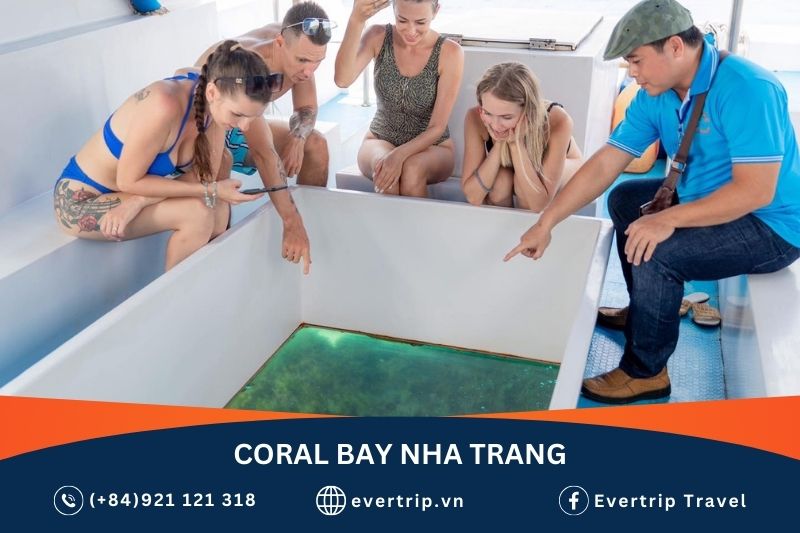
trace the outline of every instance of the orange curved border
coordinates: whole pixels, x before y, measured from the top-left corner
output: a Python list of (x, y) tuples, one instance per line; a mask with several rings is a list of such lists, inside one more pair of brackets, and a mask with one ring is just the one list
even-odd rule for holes
[(187, 407), (90, 401), (0, 396), (0, 423), (4, 436), (0, 441), (0, 460), (24, 453), (58, 445), (96, 438), (143, 431), (233, 422), (310, 418), (319, 418), (327, 415), (317, 415), (195, 407)]
[(756, 448), (800, 460), (800, 438), (798, 434), (800, 406), (800, 396), (660, 404), (568, 410), (513, 413), (488, 415), (492, 418), (567, 422), (656, 431), (708, 439)]
[[(329, 415), (316, 415), (209, 408), (187, 407), (16, 397), (0, 397), (0, 425), (5, 436), (0, 441), (0, 459), (57, 445), (95, 438), (142, 431), (231, 422), (329, 417)], [(709, 439), (746, 446), (800, 459), (800, 440), (797, 436), (800, 396), (788, 397), (632, 406), (621, 407), (476, 415), (470, 418), (536, 420), (598, 425), (665, 432)]]

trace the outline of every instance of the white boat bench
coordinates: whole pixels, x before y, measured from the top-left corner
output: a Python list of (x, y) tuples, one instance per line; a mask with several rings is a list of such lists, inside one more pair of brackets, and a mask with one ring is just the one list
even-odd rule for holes
[(787, 268), (770, 274), (739, 276), (720, 281), (720, 304), (722, 316), (722, 346), (727, 398), (787, 396), (800, 395), (800, 260)]
[[(129, 94), (153, 80), (170, 76), (179, 66), (192, 65), (208, 44), (217, 40), (216, 11), (214, 3), (200, 3), (172, 9), (168, 16), (142, 17), (133, 15), (127, 2), (101, 2), (32, 0), (26, 10), (12, 10), (0, 23), (0, 67), (14, 83), (4, 83), (0, 112), (6, 125), (0, 139), (4, 191), (0, 204), (0, 386), (163, 273), (163, 257), (166, 234), (122, 243), (102, 243), (73, 238), (60, 231), (52, 211), (53, 184), (70, 158)], [(42, 19), (38, 13), (47, 10), (49, 16)], [(23, 19), (27, 16), (36, 17), (36, 21)]]
[[(341, 189), (375, 193), (373, 182), (362, 174), (356, 165), (351, 165), (336, 172), (336, 188)], [(451, 177), (446, 180), (439, 183), (428, 185), (428, 197), (433, 199), (442, 200), (467, 202), (460, 185), (460, 178), (456, 177)]]
[[(351, 190), (374, 193), (374, 189), (373, 182), (363, 175), (359, 170), (357, 165), (351, 165), (336, 172), (336, 188), (347, 190)], [(434, 184), (428, 185), (428, 197), (432, 199), (449, 201), (468, 202), (461, 187), (461, 177), (453, 176), (442, 182)], [(596, 202), (592, 202), (580, 210), (577, 214), (585, 216), (595, 216), (596, 210)]]

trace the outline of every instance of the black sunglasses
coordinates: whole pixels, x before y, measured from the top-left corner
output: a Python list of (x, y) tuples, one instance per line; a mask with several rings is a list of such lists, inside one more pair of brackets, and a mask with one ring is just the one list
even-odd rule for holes
[(328, 19), (314, 18), (307, 18), (302, 21), (297, 23), (291, 24), (282, 28), (282, 31), (295, 26), (302, 25), (302, 29), (303, 33), (309, 36), (314, 36), (322, 33), (325, 37), (330, 38), (331, 34), (333, 28), (337, 27), (336, 23)]
[(245, 93), (249, 95), (259, 94), (263, 92), (265, 88), (274, 93), (280, 91), (283, 85), (284, 73), (273, 73), (266, 76), (261, 75), (245, 77), (221, 77), (214, 80), (215, 84), (221, 83), (229, 83), (237, 85), (243, 85), (245, 89)]

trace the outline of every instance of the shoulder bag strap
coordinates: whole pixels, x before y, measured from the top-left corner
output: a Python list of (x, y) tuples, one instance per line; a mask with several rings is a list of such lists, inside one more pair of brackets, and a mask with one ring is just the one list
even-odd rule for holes
[[(661, 187), (667, 188), (674, 193), (677, 183), (680, 177), (686, 170), (689, 149), (701, 115), (703, 110), (707, 94), (707, 91), (697, 96), (691, 116), (686, 130), (679, 147), (678, 151), (670, 165), (668, 173)], [(723, 50), (719, 52), (719, 65), (729, 54), (729, 52)]]

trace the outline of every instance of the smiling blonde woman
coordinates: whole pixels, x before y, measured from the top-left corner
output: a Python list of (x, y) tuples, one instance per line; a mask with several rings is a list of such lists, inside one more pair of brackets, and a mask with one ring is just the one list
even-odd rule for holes
[(479, 105), (468, 111), (465, 120), (465, 143), (462, 178), (462, 187), (469, 202), (476, 205), (488, 204), (497, 206), (512, 207), (516, 196), (517, 206), (537, 212), (542, 210), (582, 164), (583, 156), (572, 135), (573, 121), (560, 104), (543, 100), (537, 79), (528, 67), (518, 62), (505, 62), (490, 67), (478, 83), (476, 92)]

